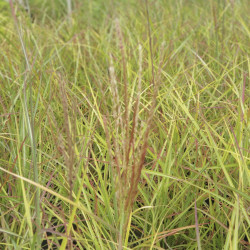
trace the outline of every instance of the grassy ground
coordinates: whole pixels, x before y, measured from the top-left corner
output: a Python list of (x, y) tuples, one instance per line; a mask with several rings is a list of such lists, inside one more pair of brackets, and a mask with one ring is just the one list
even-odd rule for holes
[(0, 249), (249, 249), (249, 215), (250, 115), (249, 56), (248, 1), (226, 0), (216, 1), (186, 0), (137, 0), (116, 1), (108, 0), (85, 1), (47, 0), (27, 0), (23, 6), (0, 1), (0, 205)]

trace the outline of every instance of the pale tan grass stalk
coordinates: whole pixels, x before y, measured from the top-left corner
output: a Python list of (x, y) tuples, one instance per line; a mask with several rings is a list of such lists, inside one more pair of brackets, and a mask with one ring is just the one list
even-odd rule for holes
[[(138, 46), (139, 56), (139, 63), (138, 80), (137, 98), (135, 106), (135, 134), (139, 133), (138, 132), (138, 127), (139, 119), (138, 121), (139, 115), (140, 102), (142, 87), (142, 62), (143, 52), (141, 44)], [(134, 139), (133, 141), (133, 146), (134, 144)]]
[(110, 53), (110, 68), (109, 66), (110, 80), (111, 80), (110, 83), (111, 83), (110, 87), (111, 93), (113, 97), (114, 102), (113, 103), (113, 114), (114, 118), (116, 121), (116, 127), (118, 128), (121, 124), (121, 106), (119, 98), (118, 90), (117, 79), (116, 81), (115, 71), (113, 63), (112, 55)]
[[(135, 163), (135, 151), (136, 153), (135, 146), (135, 139), (138, 133), (139, 113), (140, 102), (142, 83), (142, 47), (140, 44), (138, 48), (139, 52), (139, 66), (138, 79), (137, 96), (135, 102), (133, 120), (133, 124), (130, 135), (130, 138), (128, 150), (126, 157), (126, 165), (130, 164), (129, 163), (131, 149), (132, 151), (133, 160)], [(133, 170), (132, 171), (129, 167), (127, 168), (126, 169), (124, 174), (125, 178), (125, 185), (128, 185), (128, 180), (130, 177)]]
[(200, 233), (199, 230), (198, 216), (197, 213), (197, 207), (196, 198), (195, 200), (195, 223), (196, 237), (198, 249), (199, 250), (203, 249), (201, 247)]
[(118, 87), (116, 78), (115, 71), (113, 63), (112, 55), (110, 53), (110, 65), (109, 69), (110, 75), (110, 83), (111, 83), (110, 87), (111, 93), (113, 97), (113, 101), (112, 114), (115, 121), (115, 135), (111, 137), (113, 137), (114, 148), (116, 160), (118, 164), (117, 166), (121, 166), (122, 162), (121, 161), (121, 149), (119, 143), (116, 143), (116, 140), (119, 140), (119, 132), (122, 127), (121, 107), (120, 99), (119, 98)]
[(67, 8), (68, 16), (70, 24), (72, 24), (72, 4), (71, 0), (67, 0)]
[[(129, 112), (128, 93), (128, 87), (127, 74), (126, 59), (126, 55), (125, 51), (124, 42), (123, 36), (118, 18), (115, 20), (117, 36), (119, 40), (119, 45), (121, 53), (122, 59), (123, 76), (124, 92), (124, 129), (123, 138), (124, 142), (123, 147), (123, 161), (124, 165), (126, 162), (128, 149), (129, 139)], [(126, 170), (127, 166), (125, 164), (124, 167)]]

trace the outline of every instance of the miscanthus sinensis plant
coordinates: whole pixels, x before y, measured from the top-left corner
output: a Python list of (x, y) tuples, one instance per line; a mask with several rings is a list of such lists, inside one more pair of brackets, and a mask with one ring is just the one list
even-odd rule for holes
[(72, 1), (29, 0), (25, 1), (4, 1), (0, 2), (0, 180), (0, 249), (249, 249), (249, 180), (250, 150), (249, 27), (247, 17), (249, 9), (247, 0), (195, 1), (173, 0), (165, 1), (137, 0), (117, 1), (107, 0), (85, 1), (78, 0)]

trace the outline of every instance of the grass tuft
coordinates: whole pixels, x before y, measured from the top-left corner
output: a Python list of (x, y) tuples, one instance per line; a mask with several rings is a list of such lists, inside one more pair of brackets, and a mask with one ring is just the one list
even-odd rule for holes
[(0, 86), (0, 249), (243, 249), (249, 249), (249, 236), (250, 125), (249, 50), (248, 1), (231, 1), (133, 0), (121, 1), (105, 0), (89, 1), (12, 0), (0, 2), (0, 43), (1, 47)]

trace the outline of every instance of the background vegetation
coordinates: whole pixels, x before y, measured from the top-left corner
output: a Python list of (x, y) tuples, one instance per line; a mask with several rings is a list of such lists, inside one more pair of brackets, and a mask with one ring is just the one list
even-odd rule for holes
[(249, 4), (247, 0), (213, 0), (208, 1), (196, 0), (147, 0), (119, 0), (74, 1), (58, 0), (27, 0), (20, 4), (1, 0), (0, 5), (0, 202), (0, 249), (249, 249), (249, 190), (250, 140), (249, 29), (248, 24)]

